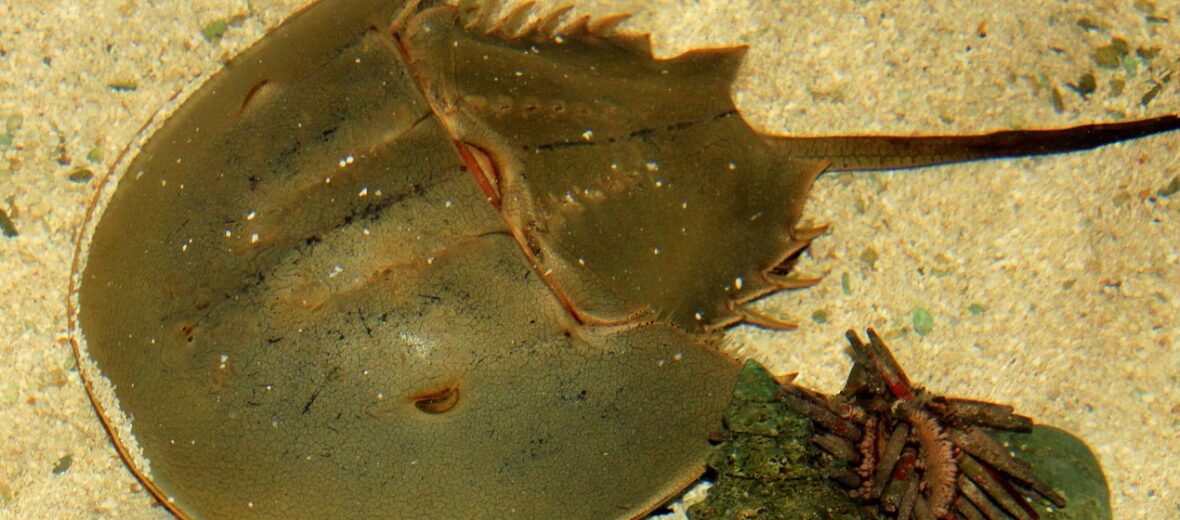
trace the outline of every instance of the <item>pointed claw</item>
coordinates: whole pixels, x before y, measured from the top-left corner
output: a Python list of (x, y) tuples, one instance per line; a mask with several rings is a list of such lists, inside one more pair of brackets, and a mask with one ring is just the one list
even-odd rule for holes
[(786, 322), (740, 305), (729, 303), (730, 310), (736, 314), (739, 318), (740, 322), (766, 329), (780, 331), (793, 330), (797, 328), (797, 324)]
[(795, 257), (810, 244), (810, 241), (804, 240), (797, 240), (792, 238), (787, 244), (780, 259), (772, 270), (784, 274), (790, 270), (790, 265), (794, 263)]
[(774, 286), (775, 290), (795, 290), (809, 288), (818, 284), (822, 281), (822, 277), (818, 277), (810, 278), (797, 275), (782, 275), (771, 272), (764, 275), (768, 283)]
[(797, 377), (798, 376), (798, 372), (789, 373), (780, 375), (773, 375), (774, 380), (780, 385), (785, 385), (792, 384)]
[(811, 227), (796, 227), (789, 232), (791, 238), (797, 241), (809, 242), (826, 232), (831, 226), (827, 224)]
[(706, 332), (719, 332), (742, 323), (742, 316), (735, 314), (730, 315), (726, 315), (716, 318), (703, 321), (698, 317), (698, 321), (701, 325), (702, 330)]
[(731, 297), (731, 307), (740, 307), (780, 291), (772, 283), (768, 282), (763, 278), (762, 283), (755, 283), (744, 285), (744, 287), (739, 293), (735, 294)]

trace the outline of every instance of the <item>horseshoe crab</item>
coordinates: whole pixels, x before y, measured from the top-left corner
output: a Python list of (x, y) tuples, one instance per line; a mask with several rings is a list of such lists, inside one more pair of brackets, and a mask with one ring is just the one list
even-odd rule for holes
[(738, 364), (717, 349), (721, 330), (738, 323), (785, 328), (787, 324), (745, 309), (745, 302), (808, 282), (788, 276), (791, 260), (818, 231), (795, 227), (810, 183), (822, 170), (918, 166), (960, 160), (1074, 150), (1178, 127), (1176, 117), (1068, 130), (931, 138), (783, 138), (757, 134), (736, 113), (727, 91), (741, 57), (741, 49), (698, 50), (670, 60), (653, 60), (643, 37), (609, 34), (617, 19), (566, 19), (562, 10), (535, 18), (525, 9), (494, 20), (487, 12), (429, 3), (364, 0), (324, 0), (299, 13), (212, 78), (149, 140), (122, 173), (109, 200), (99, 194), (75, 273), (79, 360), (91, 394), (125, 458), (151, 491), (179, 517), (244, 517), (444, 514), (453, 517), (633, 517), (645, 513), (697, 477), (704, 463), (707, 433), (719, 422)]

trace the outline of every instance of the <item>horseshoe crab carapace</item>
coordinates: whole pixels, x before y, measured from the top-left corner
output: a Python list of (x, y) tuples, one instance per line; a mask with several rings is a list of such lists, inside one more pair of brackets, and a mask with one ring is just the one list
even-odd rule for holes
[(1017, 132), (974, 137), (793, 139), (759, 135), (735, 111), (728, 90), (742, 56), (740, 48), (693, 51), (669, 60), (652, 59), (646, 37), (610, 34), (616, 19), (569, 18), (564, 10), (536, 18), (525, 9), (497, 18), (463, 7), (383, 0), (324, 0), (303, 10), (230, 63), (191, 96), (100, 191), (80, 243), (71, 296), (76, 350), (91, 397), (130, 466), (167, 508), (180, 516), (209, 518), (386, 516), (607, 518), (642, 516), (697, 478), (739, 365), (719, 349), (721, 329), (740, 322), (773, 327), (786, 325), (742, 308), (750, 299), (805, 283), (784, 274), (814, 233), (796, 226), (811, 181), (827, 167), (891, 167), (1075, 149), (1175, 128), (1175, 117), (1054, 132)]

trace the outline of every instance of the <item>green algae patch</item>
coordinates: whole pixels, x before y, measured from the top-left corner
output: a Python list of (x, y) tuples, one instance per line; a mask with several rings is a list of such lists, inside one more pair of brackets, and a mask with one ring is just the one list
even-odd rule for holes
[(103, 155), (101, 150), (99, 148), (95, 147), (88, 150), (85, 156), (87, 161), (93, 164), (97, 164), (102, 162)]
[(835, 519), (846, 520), (879, 518), (854, 502), (844, 490), (827, 477), (829, 469), (837, 463), (814, 447), (810, 439), (815, 432), (809, 420), (790, 411), (775, 399), (780, 386), (763, 367), (752, 361), (747, 361), (735, 382), (734, 397), (725, 415), (726, 439), (713, 448), (708, 464), (717, 474), (717, 481), (706, 500), (689, 508), (688, 517), (693, 520), (745, 518), (754, 519)]
[(932, 331), (934, 327), (934, 321), (929, 312), (925, 308), (919, 307), (915, 307), (912, 311), (911, 321), (914, 332), (920, 336), (924, 336)]
[(208, 42), (215, 43), (221, 39), (229, 29), (229, 22), (225, 19), (217, 19), (206, 24), (202, 27), (201, 32), (202, 37)]
[(813, 312), (811, 316), (812, 322), (819, 324), (826, 324), (828, 321), (828, 314), (826, 310), (821, 309)]

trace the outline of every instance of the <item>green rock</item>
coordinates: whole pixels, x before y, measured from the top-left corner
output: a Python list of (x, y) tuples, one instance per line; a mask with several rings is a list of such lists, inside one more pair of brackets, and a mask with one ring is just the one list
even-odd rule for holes
[(65, 473), (71, 468), (73, 460), (71, 454), (67, 454), (56, 461), (51, 471), (53, 474), (58, 475)]
[(921, 307), (915, 307), (912, 311), (912, 323), (913, 329), (919, 336), (923, 336), (931, 332), (934, 327), (934, 321), (932, 317), (926, 309)]
[(825, 324), (828, 320), (828, 316), (827, 311), (820, 309), (813, 312), (811, 317), (812, 321), (818, 324)]
[(757, 362), (752, 360), (747, 360), (735, 381), (733, 401), (730, 406), (731, 411), (742, 408), (750, 403), (774, 403), (779, 389), (779, 384), (769, 372)]
[(827, 469), (837, 463), (814, 447), (810, 440), (814, 430), (809, 420), (788, 410), (774, 398), (780, 386), (765, 369), (753, 361), (748, 361), (735, 383), (734, 398), (724, 419), (729, 436), (714, 448), (708, 464), (717, 472), (717, 481), (704, 502), (695, 505), (687, 511), (689, 518), (695, 520), (724, 519), (825, 519), (838, 520), (869, 519), (877, 517), (848, 497), (847, 493), (827, 477)]
[(93, 171), (88, 168), (80, 168), (75, 169), (69, 173), (67, 177), (70, 182), (77, 183), (85, 183), (90, 181), (94, 176)]
[(1001, 431), (990, 432), (994, 439), (1005, 445), (1019, 458), (1031, 464), (1037, 476), (1054, 487), (1066, 498), (1067, 506), (1060, 509), (1043, 500), (1033, 500), (1033, 506), (1044, 520), (1108, 520), (1112, 518), (1109, 488), (1098, 461), (1087, 445), (1083, 441), (1060, 429), (1044, 425), (1037, 425), (1028, 433)]
[(1093, 73), (1085, 73), (1079, 77), (1078, 82), (1066, 85), (1071, 89), (1075, 91), (1082, 99), (1086, 99), (1097, 90), (1097, 80)]
[(201, 34), (206, 41), (212, 43), (220, 40), (228, 30), (228, 21), (224, 19), (220, 19), (209, 22), (201, 28)]
[(137, 90), (138, 86), (136, 80), (124, 79), (120, 79), (110, 82), (107, 86), (112, 90), (119, 92), (132, 92)]

